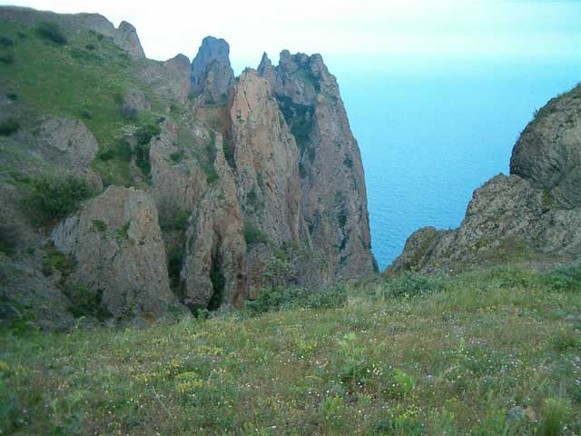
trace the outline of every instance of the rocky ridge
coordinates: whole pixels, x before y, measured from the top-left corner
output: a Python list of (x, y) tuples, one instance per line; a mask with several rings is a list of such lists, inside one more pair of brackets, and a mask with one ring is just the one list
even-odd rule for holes
[(439, 231), (431, 227), (421, 229), (410, 236), (402, 253), (387, 270), (387, 274), (408, 271), (431, 272), (516, 260), (544, 264), (575, 261), (581, 256), (581, 103), (581, 84), (572, 90), (552, 100), (535, 115), (535, 119), (527, 125), (513, 149), (510, 165), (511, 175), (497, 175), (474, 192), (465, 217), (458, 229), (449, 231)]
[[(0, 64), (0, 123), (8, 127), (0, 137), (0, 194), (3, 201), (0, 210), (0, 295), (2, 319), (7, 323), (26, 312), (35, 323), (46, 328), (65, 328), (81, 318), (91, 323), (105, 322), (116, 325), (141, 325), (202, 310), (216, 310), (236, 306), (270, 286), (319, 286), (370, 274), (376, 269), (371, 250), (364, 178), (358, 147), (350, 128), (335, 78), (329, 73), (320, 55), (282, 53), (279, 65), (274, 67), (265, 55), (257, 71), (249, 69), (235, 79), (228, 57), (230, 48), (224, 40), (206, 37), (192, 63), (183, 54), (162, 63), (145, 59), (135, 28), (124, 22), (117, 29), (102, 16), (91, 14), (63, 15), (11, 7), (0, 7), (0, 32), (12, 61)], [(78, 67), (79, 81), (70, 106), (50, 101), (37, 105), (35, 81), (27, 81), (26, 73), (13, 73), (21, 61), (20, 51), (40, 49), (64, 61), (44, 71), (57, 75)], [(99, 92), (83, 76), (92, 69), (99, 72), (102, 87)], [(75, 208), (56, 202), (54, 196), (67, 199)]]

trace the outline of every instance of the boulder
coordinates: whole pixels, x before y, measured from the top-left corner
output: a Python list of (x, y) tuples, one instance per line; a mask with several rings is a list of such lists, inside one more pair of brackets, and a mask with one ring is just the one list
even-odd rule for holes
[(86, 286), (89, 292), (98, 293), (100, 303), (117, 324), (150, 322), (165, 317), (172, 311), (179, 313), (180, 309), (176, 298), (170, 290), (166, 262), (166, 256), (158, 221), (157, 209), (151, 196), (144, 192), (131, 188), (111, 186), (102, 194), (87, 202), (80, 211), (59, 224), (52, 233), (51, 238), (56, 248), (64, 254), (72, 256), (77, 266), (67, 280)]

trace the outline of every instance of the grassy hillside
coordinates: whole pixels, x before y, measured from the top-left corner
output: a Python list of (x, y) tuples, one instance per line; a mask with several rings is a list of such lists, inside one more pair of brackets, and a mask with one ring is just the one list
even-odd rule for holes
[(210, 318), (186, 320), (176, 325), (157, 325), (141, 331), (79, 330), (64, 334), (28, 331), (25, 319), (0, 335), (0, 433), (32, 434), (118, 434), (189, 434), (200, 432), (219, 434), (466, 434), (581, 434), (581, 371), (580, 351), (581, 267), (577, 266), (542, 274), (522, 269), (506, 267), (445, 278), (408, 275), (393, 281), (371, 283), (312, 294), (278, 290), (255, 302), (245, 311)]
[[(68, 36), (54, 23), (41, 23), (33, 29), (14, 23), (0, 21), (0, 93), (0, 99), (11, 99), (9, 119), (23, 129), (35, 134), (43, 117), (61, 117), (82, 120), (98, 140), (101, 152), (93, 165), (106, 184), (131, 184), (135, 176), (143, 176), (139, 170), (131, 166), (131, 150), (125, 140), (129, 132), (146, 132), (154, 127), (162, 104), (148, 86), (136, 78), (135, 70), (140, 64), (130, 60), (127, 54), (114, 44), (112, 39), (88, 30), (79, 29)], [(124, 99), (127, 91), (133, 89), (141, 91), (151, 103), (151, 109), (137, 113), (124, 111)], [(17, 152), (10, 149), (10, 144), (5, 141), (0, 144), (2, 154), (17, 156)], [(18, 160), (9, 163), (1, 162), (8, 173), (18, 166)]]

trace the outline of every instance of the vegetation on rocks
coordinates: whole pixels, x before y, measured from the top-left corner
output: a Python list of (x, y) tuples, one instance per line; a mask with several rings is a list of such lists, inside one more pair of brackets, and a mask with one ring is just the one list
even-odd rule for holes
[(516, 267), (502, 267), (437, 278), (408, 275), (398, 279), (365, 283), (309, 294), (282, 289), (250, 304), (261, 306), (259, 317), (254, 309), (137, 330), (75, 330), (68, 333), (4, 330), (0, 337), (0, 432), (35, 434), (61, 433), (190, 434), (198, 432), (220, 434), (522, 434), (579, 434), (581, 429), (579, 376), (581, 265), (540, 273)]
[(77, 210), (81, 202), (91, 196), (91, 191), (88, 185), (84, 180), (71, 177), (67, 178), (49, 177), (43, 177), (32, 182), (33, 192), (28, 201), (29, 206), (37, 218), (41, 216), (46, 220), (62, 218), (72, 213)]

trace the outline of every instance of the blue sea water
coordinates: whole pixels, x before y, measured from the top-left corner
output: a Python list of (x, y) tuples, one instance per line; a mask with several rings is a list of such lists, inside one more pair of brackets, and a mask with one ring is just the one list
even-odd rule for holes
[[(460, 224), (473, 191), (497, 173), (508, 173), (512, 148), (521, 131), (532, 118), (535, 110), (540, 108), (551, 98), (572, 88), (581, 80), (581, 59), (555, 62), (526, 61), (474, 62), (460, 65), (426, 60), (415, 62), (401, 60), (374, 66), (372, 62), (352, 64), (336, 59), (327, 60), (330, 69), (337, 77), (353, 131), (361, 150), (367, 188), (373, 250), (381, 271), (400, 254), (408, 236), (420, 227), (431, 226), (441, 229), (455, 228)], [(363, 70), (356, 65), (366, 65)]]

